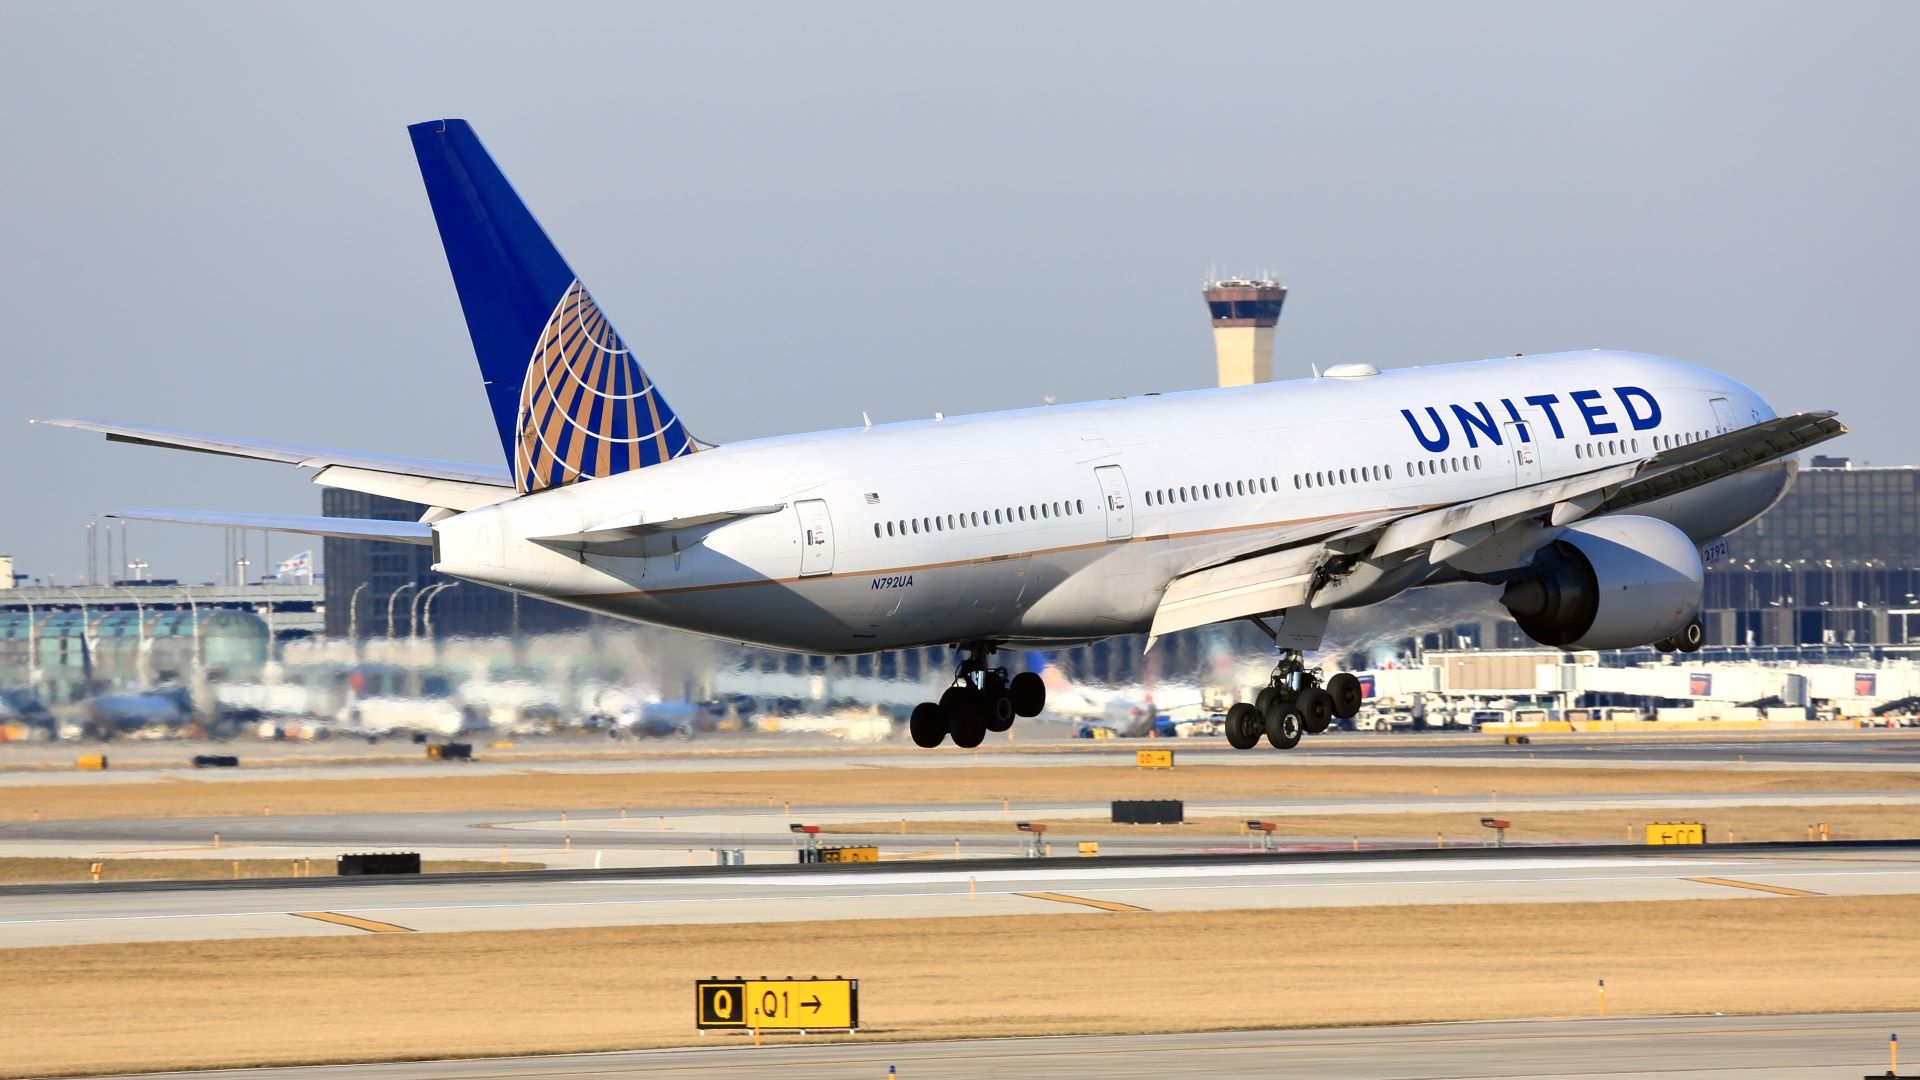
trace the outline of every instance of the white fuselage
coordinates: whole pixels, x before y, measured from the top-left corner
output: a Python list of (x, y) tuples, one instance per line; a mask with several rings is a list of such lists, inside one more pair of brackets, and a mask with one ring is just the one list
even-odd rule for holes
[[(1591, 350), (894, 424), (732, 444), (634, 471), (542, 492), (437, 522), (437, 571), (602, 612), (726, 639), (808, 652), (841, 653), (966, 641), (1065, 643), (1145, 630), (1170, 580), (1224, 559), (1314, 535), (1326, 522), (1447, 504), (1627, 461), (1773, 417), (1773, 411), (1752, 389), (1706, 368), (1641, 354)], [(1776, 499), (1791, 471), (1780, 468), (1742, 475), (1633, 511), (1665, 517), (1701, 543), (1741, 526)], [(785, 509), (734, 521), (695, 538), (663, 537), (645, 553), (606, 557), (529, 540), (778, 504)]]

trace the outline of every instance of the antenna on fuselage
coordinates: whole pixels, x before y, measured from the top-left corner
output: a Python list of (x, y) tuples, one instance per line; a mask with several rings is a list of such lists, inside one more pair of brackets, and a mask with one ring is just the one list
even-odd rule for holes
[(863, 427), (870, 429), (872, 426), (872, 422), (866, 410), (862, 410)]

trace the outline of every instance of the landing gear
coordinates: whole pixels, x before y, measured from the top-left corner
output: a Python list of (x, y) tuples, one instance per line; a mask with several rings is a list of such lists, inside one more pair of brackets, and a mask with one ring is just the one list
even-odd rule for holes
[(1697, 617), (1680, 630), (1670, 637), (1655, 643), (1654, 647), (1660, 652), (1669, 652), (1692, 653), (1698, 651), (1704, 643), (1704, 626)]
[(909, 728), (912, 739), (917, 746), (924, 748), (937, 747), (944, 739), (948, 731), (947, 717), (938, 704), (923, 701), (914, 708), (909, 719)]
[(985, 661), (997, 648), (988, 642), (972, 642), (965, 647), (967, 655), (957, 667), (953, 684), (943, 693), (938, 703), (925, 702), (915, 707), (908, 724), (914, 743), (923, 748), (937, 747), (949, 734), (959, 748), (979, 747), (988, 732), (1007, 732), (1017, 716), (1036, 716), (1045, 708), (1045, 685), (1037, 674), (1025, 672), (1010, 677), (1005, 668), (990, 668)]
[(1304, 735), (1317, 735), (1328, 729), (1334, 719), (1348, 719), (1358, 712), (1363, 697), (1359, 681), (1349, 673), (1336, 673), (1322, 685), (1320, 669), (1308, 669), (1298, 650), (1283, 649), (1269, 685), (1261, 690), (1253, 703), (1238, 703), (1229, 710), (1225, 724), (1229, 744), (1238, 750), (1254, 747), (1262, 733), (1275, 749), (1293, 749)]
[(1265, 726), (1260, 712), (1254, 705), (1242, 702), (1234, 704), (1229, 710), (1225, 720), (1225, 734), (1230, 745), (1237, 750), (1246, 750), (1256, 745)]

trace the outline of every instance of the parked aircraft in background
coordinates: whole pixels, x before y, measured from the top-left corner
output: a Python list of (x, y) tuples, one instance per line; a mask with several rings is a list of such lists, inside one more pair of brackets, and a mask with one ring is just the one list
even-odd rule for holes
[(1392, 370), (1347, 363), (1305, 380), (927, 420), (714, 445), (696, 439), (462, 120), (441, 120), (409, 129), (503, 444), (505, 467), (400, 459), (81, 420), (51, 421), (128, 441), (283, 462), (317, 470), (316, 483), (429, 503), (424, 521), (402, 522), (171, 510), (123, 511), (122, 517), (432, 544), (437, 572), (617, 616), (775, 648), (834, 655), (950, 643), (962, 651), (950, 689), (914, 710), (909, 727), (919, 745), (971, 745), (1044, 707), (1047, 688), (1034, 672), (1011, 675), (992, 658), (1002, 647), (1050, 648), (1138, 631), (1158, 634), (1249, 618), (1274, 635), (1281, 655), (1267, 688), (1228, 713), (1230, 743), (1288, 748), (1360, 707), (1357, 680), (1309, 665), (1333, 610), (1372, 604), (1410, 588), (1474, 581), (1502, 586), (1502, 601), (1534, 640), (1563, 648), (1698, 647), (1702, 548), (1766, 510), (1792, 482), (1794, 453), (1845, 432), (1831, 412), (1780, 415), (1753, 390), (1713, 370), (1657, 356), (1598, 350)]

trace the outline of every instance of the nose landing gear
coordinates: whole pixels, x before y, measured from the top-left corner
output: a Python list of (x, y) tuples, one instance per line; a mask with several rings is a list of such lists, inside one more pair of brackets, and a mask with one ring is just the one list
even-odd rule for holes
[(1036, 673), (1026, 672), (1010, 676), (1005, 667), (987, 667), (987, 660), (998, 648), (990, 642), (972, 642), (965, 646), (966, 655), (957, 667), (953, 683), (942, 695), (939, 702), (923, 702), (915, 707), (909, 721), (909, 732), (915, 744), (923, 748), (938, 747), (950, 734), (955, 745), (965, 749), (979, 746), (988, 732), (1007, 732), (1017, 716), (1037, 716), (1045, 707), (1045, 685)]
[(1704, 626), (1697, 616), (1675, 634), (1654, 644), (1656, 650), (1663, 653), (1670, 652), (1692, 653), (1698, 651), (1704, 643)]
[(1321, 669), (1308, 669), (1299, 650), (1283, 649), (1269, 685), (1261, 690), (1253, 703), (1238, 703), (1229, 710), (1225, 724), (1228, 743), (1237, 749), (1248, 749), (1256, 745), (1262, 732), (1275, 749), (1293, 749), (1304, 735), (1316, 735), (1326, 731), (1334, 719), (1349, 719), (1359, 710), (1362, 699), (1361, 685), (1352, 674), (1341, 672), (1321, 682)]

